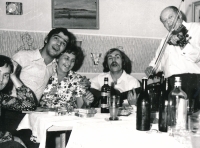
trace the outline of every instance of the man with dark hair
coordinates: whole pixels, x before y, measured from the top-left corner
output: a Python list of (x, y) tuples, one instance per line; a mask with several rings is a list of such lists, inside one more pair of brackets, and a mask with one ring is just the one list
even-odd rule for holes
[(54, 68), (56, 63), (55, 58), (58, 56), (65, 50), (70, 46), (76, 42), (75, 36), (66, 29), (64, 28), (54, 28), (56, 29), (52, 29), (46, 37), (44, 41), (44, 45), (42, 49), (40, 49), (29, 51), (20, 51), (18, 52), (13, 56), (13, 60), (17, 62), (21, 67), (20, 78), (23, 83), (27, 86), (32, 89), (36, 96), (38, 100), (40, 99), (49, 79), (53, 72), (53, 66)]
[[(182, 88), (186, 93), (188, 97), (189, 101), (189, 111), (192, 112), (199, 109), (199, 103), (200, 81), (200, 27), (200, 23), (187, 23), (183, 20), (182, 13), (177, 13), (180, 11), (176, 7), (172, 6), (167, 7), (161, 12), (160, 19), (166, 29), (171, 33), (171, 29), (174, 29), (171, 34), (169, 38), (165, 47), (163, 45), (164, 41), (163, 39), (161, 43), (158, 49), (157, 49), (155, 58), (150, 62), (149, 67), (146, 68), (145, 72), (147, 76), (149, 76), (161, 71), (163, 71), (165, 78), (168, 78), (169, 82), (169, 89), (172, 89), (174, 86), (174, 78), (177, 76), (181, 77), (182, 83)], [(163, 55), (158, 61), (161, 49), (164, 49)]]
[(115, 83), (115, 89), (119, 90), (120, 92), (121, 93), (133, 90), (133, 95), (131, 99), (133, 99), (132, 101), (133, 103), (131, 104), (135, 104), (136, 102), (136, 95), (135, 88), (139, 88), (141, 86), (140, 85), (139, 81), (132, 76), (130, 74), (132, 70), (132, 66), (131, 61), (126, 54), (117, 48), (111, 48), (106, 54), (104, 58), (103, 67), (104, 68), (103, 71), (105, 73), (100, 74), (89, 81), (91, 81), (91, 87), (90, 91), (94, 93), (96, 97), (94, 98), (96, 99), (93, 104), (94, 106), (99, 104), (97, 99), (98, 99), (100, 95), (101, 88), (104, 84), (104, 78), (107, 77), (108, 77), (109, 84), (111, 87), (111, 83)]

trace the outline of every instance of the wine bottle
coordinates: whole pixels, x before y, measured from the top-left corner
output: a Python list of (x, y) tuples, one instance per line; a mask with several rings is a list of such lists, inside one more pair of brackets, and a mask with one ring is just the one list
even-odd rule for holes
[(174, 88), (169, 94), (168, 99), (168, 124), (171, 128), (178, 129), (186, 129), (187, 117), (187, 106), (188, 102), (187, 95), (181, 88), (181, 81), (180, 77), (175, 77), (175, 81)]
[(163, 132), (167, 132), (168, 130), (167, 117), (168, 101), (168, 96), (169, 92), (168, 87), (168, 80), (167, 78), (162, 82), (161, 83), (161, 93), (159, 99), (159, 125), (158, 123), (159, 128), (158, 126), (159, 131)]
[(142, 90), (139, 96), (137, 103), (137, 110), (136, 125), (136, 129), (141, 131), (145, 131), (150, 130), (150, 116), (151, 112), (150, 105), (150, 101), (149, 96), (147, 90), (147, 78), (143, 78), (142, 81)]
[(110, 90), (110, 86), (108, 84), (108, 79), (106, 76), (104, 79), (104, 84), (101, 89), (101, 113), (109, 113), (108, 104), (109, 96), (110, 96), (109, 92)]
[(152, 87), (149, 92), (149, 95), (151, 103), (151, 111), (154, 112), (158, 112), (159, 104), (159, 93), (160, 89), (159, 88), (159, 84), (155, 83), (151, 85), (153, 86)]

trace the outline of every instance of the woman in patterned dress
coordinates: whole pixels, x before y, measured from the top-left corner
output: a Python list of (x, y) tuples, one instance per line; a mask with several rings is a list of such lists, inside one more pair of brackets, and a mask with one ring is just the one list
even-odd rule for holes
[[(37, 106), (38, 103), (36, 98), (33, 92), (28, 87), (24, 86), (18, 78), (17, 78), (15, 73), (17, 65), (13, 60), (12, 62), (10, 58), (3, 55), (0, 55), (0, 102), (1, 108), (7, 109), (10, 110), (20, 111), (35, 110)], [(6, 130), (2, 128), (3, 131), (0, 131), (0, 147), (3, 148), (11, 148), (9, 147), (16, 148), (22, 148), (26, 146), (23, 143), (19, 138), (12, 136), (10, 132), (4, 131)], [(15, 94), (14, 96), (11, 91), (13, 85), (17, 88)], [(1, 126), (4, 127), (4, 126), (5, 125)]]
[(73, 46), (69, 48), (62, 54), (57, 58), (57, 66), (54, 70), (54, 75), (50, 78), (48, 83), (45, 89), (42, 97), (40, 100), (40, 105), (43, 107), (51, 108), (62, 107), (66, 108), (68, 111), (72, 111), (75, 108), (84, 108), (94, 100), (93, 96), (82, 84), (81, 86), (80, 82), (82, 78), (83, 77), (75, 72), (80, 68), (82, 64), (84, 59), (84, 55), (82, 49), (77, 46)]

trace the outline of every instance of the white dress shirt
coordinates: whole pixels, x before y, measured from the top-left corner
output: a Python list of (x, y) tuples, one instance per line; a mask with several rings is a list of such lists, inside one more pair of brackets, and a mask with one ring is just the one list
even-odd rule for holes
[(18, 52), (13, 56), (13, 60), (15, 61), (22, 67), (20, 75), (20, 80), (28, 87), (34, 92), (38, 100), (40, 99), (47, 84), (49, 79), (52, 75), (53, 73), (53, 69), (55, 66), (55, 60), (50, 63), (51, 64), (46, 65), (43, 58), (42, 57), (39, 50), (37, 49), (38, 50), (27, 51), (23, 51), (23, 50)]
[[(176, 74), (191, 73), (200, 74), (200, 27), (200, 23), (187, 23), (183, 21), (183, 24), (186, 28), (188, 30), (188, 34), (191, 38), (189, 41), (189, 42), (182, 50), (179, 46), (175, 46), (167, 44), (165, 50), (165, 52), (162, 58), (160, 63), (158, 65), (158, 69), (157, 67), (156, 72), (163, 71), (165, 75), (166, 78)], [(156, 52), (156, 56), (154, 58), (150, 63), (149, 66), (155, 67), (155, 62), (162, 47), (164, 40), (164, 38)]]

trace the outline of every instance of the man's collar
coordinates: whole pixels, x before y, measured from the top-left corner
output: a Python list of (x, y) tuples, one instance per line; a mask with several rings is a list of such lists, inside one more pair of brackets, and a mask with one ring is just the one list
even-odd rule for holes
[[(39, 49), (38, 48), (34, 54), (33, 52), (33, 56), (32, 61), (34, 61), (43, 60), (44, 62), (44, 59), (41, 54)], [(56, 65), (56, 59), (54, 57), (54, 60), (50, 63), (48, 65), (54, 64), (55, 63)]]
[(43, 59), (40, 53), (40, 50), (38, 49), (37, 48), (36, 52), (33, 53), (33, 56), (32, 61), (36, 61), (42, 59)]
[[(121, 76), (117, 79), (117, 83), (119, 83), (126, 78), (126, 73), (123, 69)], [(112, 78), (110, 70), (109, 73)]]

